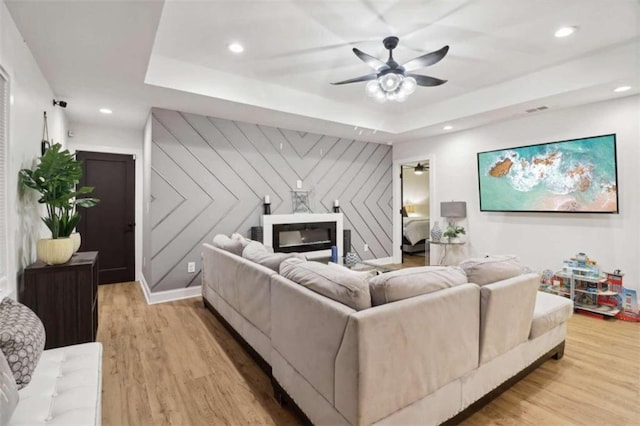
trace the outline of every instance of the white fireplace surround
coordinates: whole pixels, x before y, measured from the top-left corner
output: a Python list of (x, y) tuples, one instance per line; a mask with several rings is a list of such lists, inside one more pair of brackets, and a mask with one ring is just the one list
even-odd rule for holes
[[(285, 224), (308, 223), (317, 223), (336, 222), (336, 244), (339, 257), (343, 256), (343, 213), (320, 213), (318, 214), (295, 214), (273, 215), (262, 215), (261, 220), (263, 228), (263, 244), (266, 246), (272, 246), (273, 238), (273, 225)], [(306, 252), (303, 254), (309, 258), (331, 257), (331, 249), (326, 250), (321, 250)]]

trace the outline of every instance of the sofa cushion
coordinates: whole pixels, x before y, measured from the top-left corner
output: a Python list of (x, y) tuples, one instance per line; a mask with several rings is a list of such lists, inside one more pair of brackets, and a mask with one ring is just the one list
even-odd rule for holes
[(481, 286), (493, 283), (514, 277), (522, 274), (523, 269), (518, 257), (514, 255), (495, 255), (482, 258), (472, 258), (464, 261), (459, 265), (465, 272), (467, 276), (468, 282), (477, 284)]
[(484, 364), (505, 353), (528, 340), (531, 328), (533, 314), (536, 302), (536, 295), (539, 284), (539, 274), (527, 274), (514, 277), (494, 283), (485, 285), (480, 288), (481, 295), (480, 304), (480, 364)]
[(230, 238), (226, 235), (222, 234), (217, 234), (213, 239), (213, 246), (223, 250), (227, 251), (236, 255), (241, 256), (243, 251), (243, 245), (241, 241), (237, 239)]
[(7, 425), (18, 403), (19, 397), (17, 386), (11, 370), (3, 353), (0, 350), (0, 425)]
[(537, 293), (529, 339), (533, 339), (544, 334), (559, 325), (568, 320), (573, 314), (573, 303), (568, 299), (560, 296), (542, 292)]
[(248, 244), (252, 242), (252, 240), (245, 237), (239, 233), (233, 233), (231, 236), (231, 240), (236, 241), (240, 243), (242, 247), (242, 250), (247, 247)]
[(457, 267), (435, 266), (424, 266), (404, 269), (383, 274), (373, 278), (369, 282), (372, 302), (373, 306), (381, 305), (387, 303), (405, 299), (416, 296), (467, 283), (467, 277), (462, 269)]
[(371, 298), (367, 279), (360, 273), (351, 271), (347, 268), (337, 268), (313, 261), (308, 262), (301, 259), (288, 259), (280, 265), (280, 274), (289, 279), (317, 293), (348, 306), (356, 310), (362, 310), (371, 307)]
[(253, 241), (246, 246), (246, 247), (242, 252), (242, 256), (246, 259), (269, 268), (277, 272), (279, 271), (280, 265), (286, 259), (294, 258), (305, 259), (304, 255), (297, 253), (274, 253), (261, 243)]
[(347, 270), (352, 273), (357, 274), (366, 280), (373, 278), (379, 275), (378, 271), (374, 269), (365, 271), (355, 270), (339, 264), (331, 262), (327, 264), (330, 268), (334, 268), (341, 271)]
[(37, 315), (27, 307), (7, 297), (0, 302), (0, 349), (4, 354), (13, 373), (18, 389), (22, 389), (31, 381), (32, 375), (44, 348), (45, 342), (45, 329)]

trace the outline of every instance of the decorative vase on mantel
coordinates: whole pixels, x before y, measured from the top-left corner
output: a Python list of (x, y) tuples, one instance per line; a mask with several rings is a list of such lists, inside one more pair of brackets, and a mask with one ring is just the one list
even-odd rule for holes
[(435, 242), (439, 242), (441, 240), (442, 234), (442, 230), (439, 226), (439, 222), (435, 220), (433, 228), (432, 226), (430, 233), (431, 239), (431, 240)]

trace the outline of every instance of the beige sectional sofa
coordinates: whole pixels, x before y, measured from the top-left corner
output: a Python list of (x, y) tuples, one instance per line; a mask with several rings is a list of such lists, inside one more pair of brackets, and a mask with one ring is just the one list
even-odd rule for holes
[[(571, 303), (565, 299), (537, 292), (538, 278), (537, 274), (519, 274), (496, 282), (460, 283), (460, 270), (451, 270), (451, 275), (438, 268), (419, 268), (388, 273), (371, 281), (376, 306), (362, 306), (362, 294), (354, 294), (352, 288), (339, 287), (340, 294), (330, 294), (321, 286), (336, 281), (336, 271), (328, 273), (326, 282), (314, 288), (306, 275), (300, 284), (267, 267), (224, 249), (204, 243), (202, 287), (204, 301), (250, 348), (273, 379), (276, 397), (288, 396), (312, 423), (329, 425), (410, 424), (438, 424), (458, 421), (532, 368), (551, 356), (559, 359), (563, 353), (567, 320), (573, 312)], [(493, 275), (470, 263), (466, 271), (477, 280), (486, 282)], [(297, 264), (314, 274), (316, 268), (297, 260), (283, 260), (289, 266), (278, 270), (289, 276)], [(425, 294), (415, 295), (420, 282), (427, 282)], [(499, 262), (494, 276), (504, 274), (504, 262)], [(352, 296), (360, 300), (356, 305), (342, 299)], [(412, 297), (401, 297), (404, 290)], [(441, 281), (433, 277), (444, 273)], [(344, 268), (343, 274), (353, 273)]]

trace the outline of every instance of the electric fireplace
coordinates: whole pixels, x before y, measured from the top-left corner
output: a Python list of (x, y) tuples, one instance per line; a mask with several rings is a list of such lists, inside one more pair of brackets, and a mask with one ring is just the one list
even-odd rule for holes
[(327, 213), (325, 214), (300, 214), (278, 215), (262, 215), (263, 235), (263, 244), (273, 247), (275, 252), (303, 252), (308, 258), (331, 257), (331, 247), (335, 245), (338, 249), (338, 255), (342, 257), (343, 233), (343, 213)]
[(336, 222), (310, 222), (306, 223), (284, 224), (273, 224), (272, 245), (275, 252), (306, 252), (330, 249), (332, 246), (337, 245), (336, 238)]

